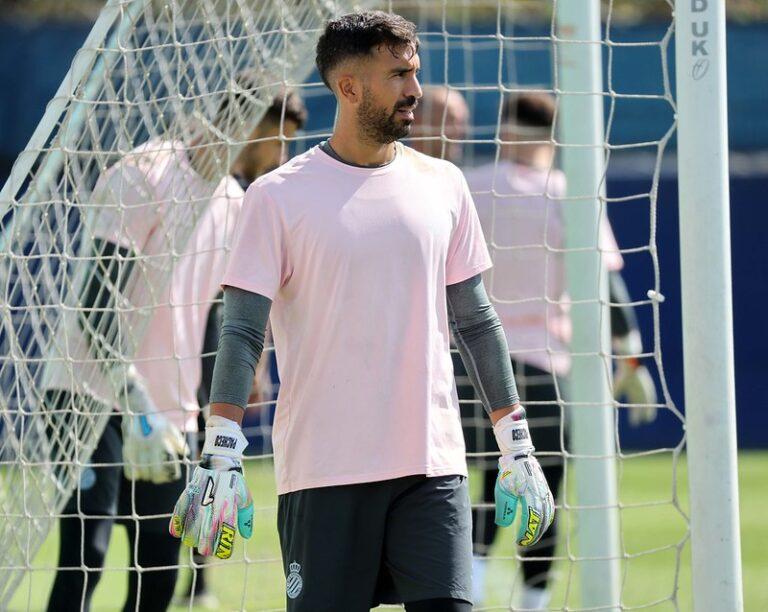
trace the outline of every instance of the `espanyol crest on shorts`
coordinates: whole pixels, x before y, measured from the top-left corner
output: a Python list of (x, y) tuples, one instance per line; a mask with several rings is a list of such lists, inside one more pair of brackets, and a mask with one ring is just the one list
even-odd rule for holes
[(286, 590), (287, 596), (291, 599), (295, 599), (301, 592), (303, 585), (303, 581), (300, 575), (301, 568), (300, 564), (294, 561), (289, 566), (289, 573), (286, 579)]

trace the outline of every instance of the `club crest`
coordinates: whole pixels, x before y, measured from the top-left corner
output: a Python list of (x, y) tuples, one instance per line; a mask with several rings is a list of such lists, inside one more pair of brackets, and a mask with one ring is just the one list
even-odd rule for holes
[(286, 591), (288, 598), (295, 599), (301, 593), (303, 585), (303, 581), (300, 573), (301, 569), (301, 565), (294, 561), (289, 566), (289, 572), (286, 581)]

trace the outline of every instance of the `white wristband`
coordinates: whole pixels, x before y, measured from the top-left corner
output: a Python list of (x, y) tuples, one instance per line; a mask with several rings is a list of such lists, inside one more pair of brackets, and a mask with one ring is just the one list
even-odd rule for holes
[(531, 453), (535, 450), (531, 441), (527, 420), (524, 419), (516, 420), (516, 413), (511, 413), (498, 420), (493, 428), (498, 445), (502, 455), (526, 455)]
[(203, 455), (207, 454), (230, 457), (236, 459), (241, 459), (248, 443), (239, 425), (233, 421), (219, 416), (211, 416), (207, 422), (205, 432), (205, 441), (202, 452)]

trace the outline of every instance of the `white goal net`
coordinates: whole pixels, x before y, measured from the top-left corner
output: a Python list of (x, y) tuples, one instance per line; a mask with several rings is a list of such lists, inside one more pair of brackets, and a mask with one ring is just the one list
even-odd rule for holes
[[(603, 29), (599, 43), (572, 37), (557, 16), (562, 4), (577, 0), (446, 0), (347, 2), (337, 0), (109, 0), (25, 151), (20, 155), (0, 197), (0, 534), (5, 550), (0, 565), (0, 608), (43, 609), (56, 566), (56, 523), (76, 491), (111, 412), (93, 401), (52, 406), (43, 385), (48, 368), (64, 368), (70, 394), (87, 394), (91, 381), (110, 371), (108, 393), (117, 402), (129, 366), (136, 362), (152, 310), (167, 305), (167, 281), (217, 185), (275, 95), (290, 87), (302, 95), (310, 112), (308, 126), (292, 138), (280, 137), (291, 154), (311, 147), (330, 135), (335, 117), (331, 95), (314, 74), (314, 45), (325, 20), (358, 7), (393, 10), (419, 24), (423, 81), (439, 99), (459, 95), (469, 112), (458, 132), (448, 109), (432, 114), (432, 131), (416, 133), (409, 145), (424, 146), (462, 166), (485, 209), (485, 231), (500, 276), (507, 266), (529, 267), (530, 286), (511, 293), (498, 275), (487, 278), (488, 291), (500, 310), (541, 319), (541, 329), (513, 355), (536, 442), (537, 429), (555, 436), (555, 445), (539, 451), (540, 460), (563, 471), (558, 501), (558, 533), (552, 549), (522, 557), (510, 532), (489, 539), (482, 529), (490, 504), (483, 492), (484, 471), (495, 462), (485, 414), (458, 375), (476, 517), (478, 566), (484, 577), (475, 610), (521, 609), (532, 584), (549, 592), (546, 609), (688, 609), (688, 519), (684, 500), (683, 417), (673, 404), (664, 379), (659, 318), (662, 298), (657, 231), (660, 180), (667, 167), (665, 153), (676, 126), (669, 74), (669, 46), (674, 30), (671, 4), (658, 2), (659, 27), (631, 31), (615, 27), (618, 19), (633, 16), (631, 4), (603, 0)], [(93, 228), (102, 212), (93, 196), (99, 177), (142, 145), (150, 160), (167, 142), (200, 160), (196, 168), (211, 192), (169, 191), (166, 200), (146, 203), (165, 210), (164, 247), (133, 262), (133, 291), (115, 306), (108, 328), (97, 330), (120, 350), (83, 359), (71, 347), (65, 319), (83, 315), (79, 293), (93, 269)], [(274, 398), (252, 408), (245, 429), (258, 453), (247, 458), (246, 471), (256, 505), (254, 536), (227, 562), (210, 562), (208, 583), (224, 609), (284, 609), (285, 585), (275, 527), (276, 505), (269, 440)], [(607, 269), (619, 258), (632, 271), (627, 308), (638, 312), (644, 343), (612, 353)], [(606, 79), (599, 95), (587, 95), (562, 76), (573, 48), (595, 48)], [(508, 164), (525, 165), (514, 153), (549, 145), (556, 155), (538, 174), (544, 181), (509, 191), (502, 180)], [(648, 367), (658, 396), (638, 405), (628, 393), (613, 397), (613, 373), (630, 361)], [(555, 103), (553, 126), (545, 128), (508, 117), (504, 103), (530, 93), (551, 95)], [(108, 607), (120, 607), (115, 594), (123, 593), (129, 545), (115, 529), (109, 561), (95, 596), (111, 588)], [(654, 443), (654, 424), (646, 424), (626, 449), (627, 413), (654, 407), (679, 432), (672, 444)], [(598, 145), (571, 136), (573, 126), (588, 119), (572, 115), (584, 98), (599, 100), (604, 128)], [(568, 158), (596, 150), (604, 164), (591, 191), (574, 191), (580, 177), (568, 175)], [(620, 218), (627, 208), (644, 224), (631, 243), (604, 241), (604, 218)], [(617, 599), (602, 604), (589, 585), (611, 579)], [(182, 549), (180, 582), (196, 571), (189, 550)], [(631, 173), (633, 188), (614, 190), (613, 178)], [(534, 229), (523, 239), (506, 231), (517, 223)], [(583, 424), (595, 416), (597, 444)], [(643, 75), (626, 74), (627, 65), (644, 65)], [(629, 129), (644, 122), (656, 126), (653, 130)], [(593, 396), (579, 395), (584, 386), (597, 388)], [(168, 359), (186, 365), (169, 346)], [(536, 394), (551, 383), (554, 396)], [(597, 472), (613, 482), (590, 481)], [(562, 326), (573, 325), (572, 344)], [(524, 569), (538, 566), (538, 579)]]

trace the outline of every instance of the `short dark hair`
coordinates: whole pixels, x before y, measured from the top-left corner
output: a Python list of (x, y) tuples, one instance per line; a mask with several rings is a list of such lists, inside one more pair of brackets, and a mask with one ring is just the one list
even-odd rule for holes
[[(250, 106), (255, 109), (256, 94), (260, 85), (265, 79), (264, 75), (252, 69), (239, 72), (234, 76), (232, 88), (226, 92), (220, 104), (215, 121), (219, 123), (225, 120), (231, 109), (237, 109), (236, 112), (241, 113)], [(301, 97), (294, 91), (289, 89), (274, 97), (263, 118), (279, 124), (283, 115), (283, 107), (285, 107), (285, 119), (294, 121), (299, 129), (303, 128), (307, 120), (307, 110)]]
[(554, 120), (556, 106), (553, 96), (549, 94), (528, 92), (512, 96), (506, 99), (502, 112), (502, 118), (505, 123), (513, 123), (520, 126), (536, 128), (551, 128)]
[(328, 75), (337, 65), (349, 58), (367, 56), (375, 48), (383, 44), (394, 52), (400, 47), (409, 46), (417, 52), (420, 44), (416, 31), (416, 25), (397, 14), (380, 11), (367, 11), (344, 15), (327, 23), (324, 32), (319, 38), (316, 49), (316, 64), (323, 82), (330, 88)]
[(279, 125), (282, 119), (296, 123), (298, 129), (304, 128), (308, 115), (306, 107), (300, 96), (295, 91), (289, 91), (283, 95), (275, 96), (272, 103), (266, 112), (262, 120), (267, 120)]

